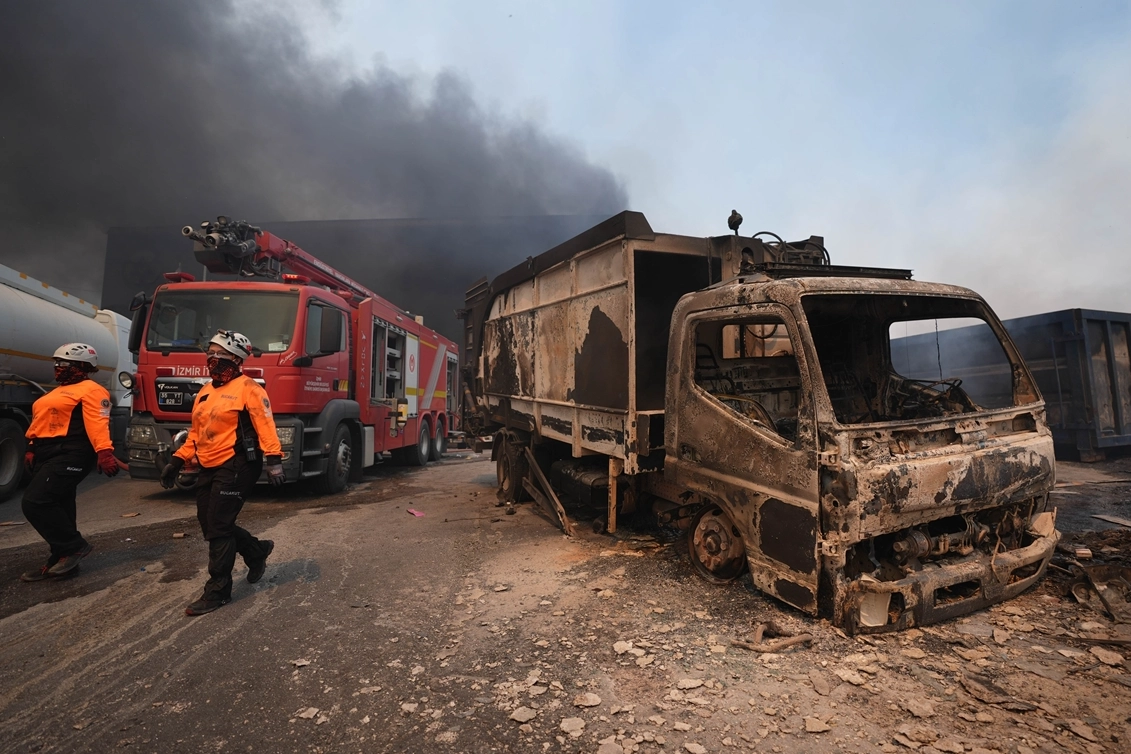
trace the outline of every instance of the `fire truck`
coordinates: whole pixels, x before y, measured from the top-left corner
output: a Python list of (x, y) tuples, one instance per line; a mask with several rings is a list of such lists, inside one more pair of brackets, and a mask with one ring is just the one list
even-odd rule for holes
[[(251, 339), (254, 354), (243, 363), (243, 373), (264, 386), (271, 400), (288, 483), (308, 479), (318, 493), (337, 493), (387, 452), (406, 465), (423, 465), (442, 456), (455, 423), (458, 354), (456, 344), (424, 326), (422, 317), (415, 317), (290, 242), (250, 224), (223, 217), (181, 231), (194, 242), (194, 257), (206, 270), (203, 281), (186, 272), (171, 272), (151, 297), (142, 292), (133, 297), (129, 349), (137, 355), (137, 372), (118, 375), (123, 385), (134, 392), (134, 403), (127, 438), (131, 477), (154, 479), (187, 436), (195, 395), (209, 380), (204, 350), (217, 329), (237, 330)], [(177, 482), (186, 487), (193, 481), (190, 464)]]

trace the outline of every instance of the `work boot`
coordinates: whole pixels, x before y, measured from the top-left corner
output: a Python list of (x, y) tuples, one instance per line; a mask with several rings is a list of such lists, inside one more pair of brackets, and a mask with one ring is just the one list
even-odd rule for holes
[(37, 569), (21, 574), (20, 580), (26, 582), (36, 582), (50, 579), (56, 577), (50, 573), (50, 569), (59, 561), (59, 558), (52, 556), (48, 559), (46, 564)]
[(90, 554), (93, 548), (91, 544), (86, 543), (77, 551), (59, 559), (59, 561), (50, 567), (48, 573), (50, 577), (59, 577), (71, 575), (77, 572), (81, 559)]
[(247, 582), (253, 584), (261, 580), (265, 571), (266, 561), (273, 550), (274, 544), (272, 540), (260, 540), (259, 543), (264, 553), (262, 559), (248, 564)]
[(228, 603), (231, 600), (219, 598), (209, 599), (203, 596), (189, 605), (185, 610), (185, 614), (189, 616), (197, 616), (209, 613)]
[(49, 572), (50, 566), (45, 565), (37, 569), (26, 572), (20, 575), (20, 580), (26, 582), (35, 582), (49, 579), (54, 577)]

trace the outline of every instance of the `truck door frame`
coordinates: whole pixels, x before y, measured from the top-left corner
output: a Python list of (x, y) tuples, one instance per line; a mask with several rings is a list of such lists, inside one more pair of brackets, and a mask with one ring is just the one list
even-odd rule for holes
[[(675, 408), (674, 447), (669, 446), (664, 470), (670, 481), (700, 493), (701, 499), (718, 505), (731, 519), (742, 536), (753, 582), (758, 588), (810, 614), (817, 613), (820, 564), (819, 470), (816, 431), (816, 410), (804, 339), (793, 312), (782, 304), (766, 303), (697, 311), (687, 314), (680, 331), (681, 367), (668, 390), (669, 409)], [(696, 380), (697, 329), (705, 323), (740, 323), (760, 316), (771, 317), (785, 323), (796, 359), (799, 379), (797, 438), (793, 442), (743, 416), (711, 395)]]

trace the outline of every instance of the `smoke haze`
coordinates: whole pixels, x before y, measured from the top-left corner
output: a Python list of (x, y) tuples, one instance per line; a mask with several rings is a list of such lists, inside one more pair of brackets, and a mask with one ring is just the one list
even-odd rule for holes
[[(149, 0), (55, 0), (48, 2), (8, 2), (0, 12), (0, 26), (12, 31), (0, 47), (0, 142), (0, 261), (91, 300), (99, 300), (106, 229), (115, 226), (181, 226), (223, 213), (252, 221), (411, 217), (462, 218), (559, 214), (608, 215), (625, 208), (625, 189), (610, 172), (589, 163), (577, 149), (528, 122), (495, 114), (479, 105), (465, 80), (450, 72), (424, 82), (380, 65), (360, 72), (312, 56), (296, 17), (261, 4), (238, 5), (228, 0), (153, 2)], [(512, 266), (513, 259), (483, 259), (484, 272)], [(187, 259), (189, 248), (169, 238)]]

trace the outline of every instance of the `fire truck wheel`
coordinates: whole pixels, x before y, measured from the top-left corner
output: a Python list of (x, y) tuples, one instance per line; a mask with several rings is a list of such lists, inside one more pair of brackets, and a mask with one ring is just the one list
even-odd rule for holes
[(348, 482), (352, 460), (352, 444), (349, 430), (345, 424), (339, 424), (335, 429), (330, 446), (331, 450), (327, 462), (326, 473), (315, 478), (317, 491), (321, 494), (335, 494), (345, 489)]
[(19, 484), (24, 473), (23, 463), (26, 444), (24, 433), (16, 422), (10, 419), (0, 419), (0, 501), (7, 499), (15, 490)]
[(412, 466), (422, 466), (426, 465), (429, 459), (431, 440), (428, 424), (423, 419), (420, 423), (419, 435), (417, 443), (411, 448), (407, 447), (403, 449), (407, 465)]
[(437, 424), (436, 429), (431, 441), (429, 456), (429, 460), (434, 461), (439, 461), (446, 452), (447, 446), (447, 439), (445, 429), (443, 424)]

